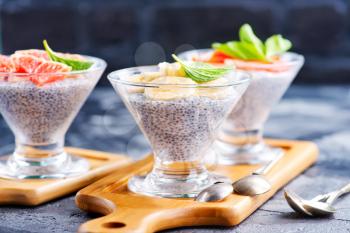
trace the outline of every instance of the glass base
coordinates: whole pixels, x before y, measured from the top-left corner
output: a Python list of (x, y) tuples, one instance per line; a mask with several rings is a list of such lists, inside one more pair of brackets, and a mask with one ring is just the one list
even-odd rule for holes
[(4, 178), (13, 179), (30, 179), (65, 178), (82, 174), (88, 171), (90, 167), (89, 163), (86, 159), (65, 153), (61, 153), (55, 156), (46, 158), (37, 158), (39, 159), (31, 158), (26, 158), (19, 156), (15, 153), (6, 161), (0, 161), (0, 177)]
[(217, 161), (218, 164), (226, 165), (243, 164), (264, 164), (270, 161), (280, 154), (285, 152), (281, 148), (271, 147), (263, 143), (253, 144), (242, 146), (237, 146), (221, 141), (217, 140), (213, 146), (214, 150), (216, 151), (218, 156)]
[(135, 176), (130, 179), (128, 185), (129, 190), (135, 193), (143, 195), (151, 196), (155, 196), (167, 198), (191, 198), (195, 197), (204, 189), (213, 184), (217, 182), (233, 182), (227, 177), (207, 172), (199, 175), (183, 177), (168, 177), (166, 178), (158, 176), (152, 172), (146, 176)]

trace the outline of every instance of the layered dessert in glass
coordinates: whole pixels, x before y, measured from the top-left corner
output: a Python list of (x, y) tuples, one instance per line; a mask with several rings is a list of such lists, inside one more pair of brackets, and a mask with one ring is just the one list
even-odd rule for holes
[(277, 104), (296, 76), (304, 62), (304, 56), (287, 51), (291, 48), (291, 43), (280, 35), (274, 35), (270, 37), (264, 42), (257, 38), (250, 26), (246, 24), (242, 26), (239, 32), (240, 41), (231, 41), (224, 43), (214, 43), (212, 49), (204, 49), (188, 51), (179, 55), (179, 57), (185, 60), (206, 62), (211, 64), (222, 65), (230, 65), (243, 72), (248, 72), (252, 78), (251, 83), (246, 91), (223, 125), (218, 139), (215, 143), (215, 149), (218, 153), (219, 157), (218, 162), (221, 164), (247, 164), (264, 163), (273, 159), (272, 158), (283, 151), (279, 148), (273, 148), (266, 145), (262, 139), (264, 125), (270, 114), (272, 107)]
[(15, 136), (16, 145), (14, 153), (4, 162), (0, 162), (0, 176), (10, 178), (61, 178), (80, 174), (89, 170), (89, 163), (84, 159), (67, 154), (64, 150), (64, 140), (66, 132), (83, 104), (101, 76), (106, 66), (105, 62), (99, 58), (70, 54), (66, 54), (54, 52), (45, 44), (47, 51), (34, 49), (17, 51), (9, 56), (0, 55), (0, 112)]
[(145, 177), (135, 177), (130, 180), (128, 186), (131, 191), (141, 194), (164, 197), (193, 197), (206, 187), (218, 181), (224, 181), (228, 178), (213, 174), (208, 172), (203, 161), (204, 156), (216, 137), (219, 127), (237, 102), (249, 83), (249, 80), (246, 75), (236, 75), (233, 69), (223, 68), (216, 69), (212, 66), (201, 67), (201, 64), (184, 64), (179, 62), (173, 63), (161, 63), (157, 66), (150, 66), (130, 68), (113, 72), (108, 76), (110, 81), (121, 97), (153, 149), (155, 163), (152, 172)]

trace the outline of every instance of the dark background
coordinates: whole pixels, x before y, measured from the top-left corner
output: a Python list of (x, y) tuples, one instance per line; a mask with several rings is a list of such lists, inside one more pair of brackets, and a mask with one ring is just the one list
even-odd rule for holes
[[(350, 27), (349, 22), (350, 8), (350, 1), (336, 0), (221, 0), (214, 1), (194, 0), (147, 0), (143, 1), (131, 0), (45, 0), (0, 0), (1, 43), (2, 53), (7, 54), (19, 49), (40, 48), (42, 39), (46, 38), (55, 50), (93, 55), (105, 59), (109, 64), (107, 72), (120, 68), (132, 66), (156, 63), (166, 59), (170, 60), (169, 54), (189, 49), (209, 47), (211, 42), (230, 40), (237, 37), (237, 31), (240, 25), (246, 22), (251, 24), (259, 36), (264, 39), (274, 33), (280, 33), (294, 42), (293, 51), (306, 55), (306, 64), (295, 82), (308, 84), (323, 83), (333, 84), (350, 83)], [(107, 84), (105, 76), (101, 79), (101, 84)]]

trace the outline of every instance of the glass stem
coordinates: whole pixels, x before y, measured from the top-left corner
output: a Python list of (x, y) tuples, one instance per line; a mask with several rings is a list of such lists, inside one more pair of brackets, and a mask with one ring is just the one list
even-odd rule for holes
[(234, 132), (230, 131), (229, 133), (225, 132), (223, 133), (225, 134), (219, 137), (224, 141), (228, 140), (237, 147), (245, 148), (246, 147), (250, 147), (261, 146), (263, 143), (263, 139), (262, 134), (263, 130), (261, 129), (254, 129), (256, 130), (236, 131)]
[(168, 161), (164, 162), (159, 159), (155, 156), (155, 164), (152, 173), (157, 176), (164, 179), (173, 179), (182, 180), (180, 179), (186, 180), (200, 176), (205, 176), (207, 175), (207, 171), (204, 163), (202, 160), (190, 161), (176, 161), (170, 162)]
[(53, 143), (24, 143), (17, 139), (16, 140), (16, 146), (15, 151), (4, 164), (0, 163), (0, 177), (23, 179), (36, 179), (59, 178), (78, 175), (88, 171), (89, 169), (89, 163), (84, 158), (80, 158), (77, 156), (71, 156), (64, 151), (64, 138)]
[(49, 166), (55, 164), (57, 165), (66, 162), (67, 158), (67, 154), (64, 151), (64, 140), (63, 138), (58, 141), (54, 143), (50, 143), (30, 144), (21, 142), (16, 139), (16, 147), (14, 153), (11, 157), (10, 160), (15, 163), (18, 167), (25, 166)]

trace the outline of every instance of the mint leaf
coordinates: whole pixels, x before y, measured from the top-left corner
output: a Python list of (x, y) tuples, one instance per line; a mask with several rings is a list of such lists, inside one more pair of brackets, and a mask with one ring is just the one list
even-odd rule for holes
[(221, 52), (229, 56), (230, 56), (244, 60), (265, 60), (265, 58), (264, 54), (261, 54), (257, 52), (253, 44), (236, 41), (231, 41), (224, 44), (216, 43), (212, 44), (212, 47), (216, 50)]
[[(239, 36), (242, 46), (243, 47), (247, 47), (251, 46), (251, 52), (254, 52), (256, 57), (262, 57), (260, 58), (264, 59), (264, 45), (260, 39), (255, 35), (250, 25), (248, 24), (244, 24), (239, 30)], [(247, 45), (248, 43), (249, 45), (249, 46)]]
[(267, 62), (271, 60), (272, 57), (276, 55), (281, 54), (287, 51), (292, 47), (292, 43), (288, 40), (284, 38), (280, 35), (274, 35), (270, 37), (263, 43), (255, 34), (253, 30), (249, 24), (245, 24), (240, 27), (239, 32), (239, 41), (229, 41), (225, 43), (213, 43), (212, 48), (225, 54), (232, 57), (244, 60), (255, 60)]
[(45, 49), (48, 55), (52, 61), (59, 62), (67, 65), (71, 67), (73, 71), (84, 70), (86, 70), (90, 68), (93, 64), (92, 62), (86, 61), (77, 60), (73, 59), (65, 58), (56, 54), (49, 46), (46, 40), (44, 40), (43, 43)]
[(212, 44), (212, 48), (214, 48), (214, 49), (223, 53), (229, 56), (233, 56), (241, 58), (241, 56), (244, 56), (244, 54), (239, 54), (241, 53), (236, 54), (234, 50), (233, 52), (233, 49), (227, 44), (231, 43), (229, 42), (225, 43), (214, 43)]
[(270, 37), (265, 41), (266, 55), (268, 57), (269, 57), (283, 53), (287, 51), (292, 47), (292, 43), (289, 40), (285, 39), (280, 35), (274, 35)]
[(260, 53), (256, 51), (256, 47), (252, 44), (241, 42), (229, 42), (228, 45), (236, 54), (240, 53), (240, 58), (247, 60), (264, 60), (264, 54), (260, 54)]
[(182, 66), (187, 76), (197, 83), (200, 83), (212, 81), (217, 79), (224, 75), (233, 70), (233, 68), (231, 67), (219, 67), (211, 65), (206, 63), (200, 62), (187, 62), (183, 61), (176, 56), (176, 55), (172, 54), (173, 59), (176, 61)]

